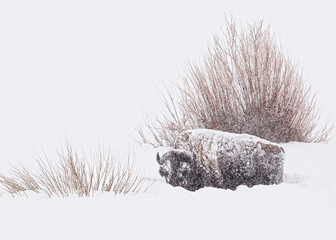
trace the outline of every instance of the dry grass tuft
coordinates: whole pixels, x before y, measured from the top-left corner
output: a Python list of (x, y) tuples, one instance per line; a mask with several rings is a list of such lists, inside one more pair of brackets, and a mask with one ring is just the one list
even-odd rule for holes
[(75, 194), (79, 196), (93, 196), (95, 192), (112, 192), (115, 194), (136, 194), (140, 192), (146, 192), (151, 185), (143, 183), (143, 178), (139, 177), (135, 172), (134, 162), (130, 158), (130, 154), (128, 154), (126, 163), (119, 163), (110, 153), (106, 154), (100, 149), (91, 155), (91, 162), (87, 161), (85, 154), (80, 155), (71, 145), (67, 144), (65, 150), (58, 154), (59, 157), (57, 163), (52, 163), (45, 155), (45, 160), (38, 156), (37, 161), (38, 169), (32, 170), (22, 167), (13, 167), (10, 177), (0, 173), (0, 182), (6, 191), (13, 196), (19, 195), (27, 196), (26, 190), (32, 191), (38, 193), (42, 193), (50, 197), (54, 195), (61, 197), (65, 197), (71, 194)]
[(292, 141), (305, 142), (322, 142), (327, 141), (335, 124), (325, 124), (322, 128), (318, 128), (319, 116), (317, 111), (315, 97), (312, 93), (310, 87), (305, 86), (301, 71), (282, 53), (268, 27), (264, 27), (262, 20), (245, 28), (238, 28), (233, 20), (228, 20), (222, 36), (214, 36), (213, 45), (208, 48), (208, 53), (201, 64), (189, 64), (182, 86), (176, 88), (176, 94), (169, 90), (163, 96), (165, 110), (162, 117), (146, 121), (145, 131), (138, 128), (141, 143), (149, 143), (155, 146), (167, 145), (172, 147), (177, 136), (184, 130), (200, 128), (212, 129), (236, 133), (248, 133), (275, 142), (288, 142)]

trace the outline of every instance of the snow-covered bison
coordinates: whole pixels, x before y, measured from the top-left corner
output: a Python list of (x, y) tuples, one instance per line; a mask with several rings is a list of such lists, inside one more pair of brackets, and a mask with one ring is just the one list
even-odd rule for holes
[(281, 183), (283, 178), (283, 168), (285, 156), (283, 148), (276, 144), (251, 135), (243, 134), (236, 134), (212, 130), (200, 129), (184, 131), (177, 139), (175, 145), (175, 149), (166, 153), (161, 157), (157, 153), (157, 161), (160, 166), (159, 174), (165, 178), (168, 183), (174, 186), (180, 186), (191, 191), (195, 191), (203, 187), (214, 187), (234, 190), (240, 185), (246, 185), (249, 187), (260, 184), (268, 185)]

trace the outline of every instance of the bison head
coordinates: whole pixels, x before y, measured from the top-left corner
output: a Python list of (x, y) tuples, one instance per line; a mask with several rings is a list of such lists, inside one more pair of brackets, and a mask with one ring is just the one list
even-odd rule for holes
[(167, 183), (171, 184), (173, 186), (180, 186), (190, 191), (194, 191), (202, 187), (198, 173), (198, 166), (195, 153), (182, 150), (173, 150), (165, 153), (161, 158), (157, 152), (157, 161), (160, 166), (159, 172), (161, 176), (165, 178)]

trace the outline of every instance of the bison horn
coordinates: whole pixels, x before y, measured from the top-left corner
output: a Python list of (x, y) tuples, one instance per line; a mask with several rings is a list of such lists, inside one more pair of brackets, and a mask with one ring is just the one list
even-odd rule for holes
[(156, 159), (159, 164), (162, 165), (162, 162), (159, 160), (161, 160), (159, 154), (159, 152), (157, 152)]
[(196, 160), (197, 155), (196, 154), (193, 150), (192, 152), (193, 156), (193, 160), (197, 161)]

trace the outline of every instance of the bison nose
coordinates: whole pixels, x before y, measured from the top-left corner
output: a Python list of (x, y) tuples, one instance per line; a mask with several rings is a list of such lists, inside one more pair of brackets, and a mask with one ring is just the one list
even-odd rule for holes
[(160, 169), (159, 172), (162, 177), (164, 177), (168, 175), (168, 172), (162, 169)]

